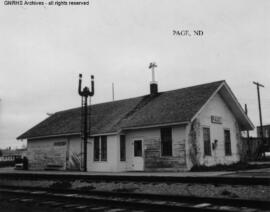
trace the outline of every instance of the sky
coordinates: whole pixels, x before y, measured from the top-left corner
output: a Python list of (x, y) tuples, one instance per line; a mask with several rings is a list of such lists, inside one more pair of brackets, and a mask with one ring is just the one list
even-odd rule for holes
[[(226, 80), (242, 106), (248, 104), (249, 116), (255, 126), (259, 124), (258, 106), (256, 88), (251, 82), (258, 81), (265, 86), (261, 91), (263, 123), (270, 125), (270, 0), (228, 0), (224, 1), (208, 0), (116, 0), (112, 1), (100, 0), (90, 0), (89, 6), (12, 6), (4, 5), (4, 0), (0, 4), (0, 148), (13, 147), (21, 147), (26, 141), (16, 141), (16, 137), (48, 117), (47, 113), (52, 113), (62, 110), (80, 106), (80, 98), (77, 92), (78, 77), (79, 73), (83, 73), (83, 85), (90, 85), (90, 74), (95, 76), (95, 94), (92, 99), (92, 103), (112, 101), (112, 83), (114, 83), (115, 99), (122, 99), (149, 94), (149, 83), (151, 79), (151, 73), (148, 67), (151, 61), (157, 62), (156, 76), (160, 92), (220, 80)], [(190, 30), (191, 36), (174, 35), (173, 31)], [(197, 36), (193, 34), (194, 29), (203, 31), (203, 36)]]

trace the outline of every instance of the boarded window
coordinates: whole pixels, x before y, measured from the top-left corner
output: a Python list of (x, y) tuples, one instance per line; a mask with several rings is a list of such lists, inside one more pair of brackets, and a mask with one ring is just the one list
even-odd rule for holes
[(210, 128), (203, 128), (203, 132), (204, 148), (204, 155), (209, 156), (211, 156), (211, 147), (210, 132)]
[(107, 161), (107, 136), (101, 136), (101, 161)]
[(168, 127), (169, 128), (161, 128), (161, 155), (164, 156), (172, 156), (172, 128)]
[(224, 130), (225, 144), (225, 155), (232, 155), (231, 148), (231, 141), (230, 134), (230, 130)]
[(94, 137), (94, 161), (99, 161), (99, 150), (100, 152), (99, 147), (99, 137)]
[(126, 140), (125, 135), (120, 135), (120, 161), (126, 161)]
[(142, 155), (142, 140), (135, 140), (134, 143), (134, 156), (137, 157), (141, 157)]

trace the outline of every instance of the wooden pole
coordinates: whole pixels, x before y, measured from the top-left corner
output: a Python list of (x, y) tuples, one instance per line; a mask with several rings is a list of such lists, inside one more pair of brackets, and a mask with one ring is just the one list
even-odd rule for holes
[(114, 92), (114, 83), (112, 83), (112, 101), (116, 100), (115, 99)]
[[(248, 111), (247, 104), (245, 104), (245, 111), (246, 115), (248, 115)], [(247, 135), (248, 140), (250, 136), (249, 134), (249, 130), (246, 131)]]

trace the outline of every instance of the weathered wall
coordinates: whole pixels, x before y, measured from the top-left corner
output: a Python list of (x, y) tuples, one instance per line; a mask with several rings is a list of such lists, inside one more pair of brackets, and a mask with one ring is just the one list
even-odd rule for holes
[(88, 144), (88, 148), (87, 169), (89, 171), (102, 171), (115, 172), (120, 171), (118, 165), (120, 160), (119, 157), (119, 136), (117, 135), (108, 135), (107, 138), (107, 161), (94, 161), (94, 155), (93, 140), (92, 138)]
[[(253, 137), (247, 138), (243, 138), (242, 136), (241, 140), (242, 138), (242, 160), (245, 161), (253, 161), (257, 160), (260, 155), (261, 149), (263, 145), (263, 141), (259, 138), (255, 137), (254, 139)], [(269, 144), (270, 143), (270, 139), (268, 139)]]
[[(191, 168), (192, 165), (203, 165), (210, 166), (218, 164), (230, 164), (239, 161), (239, 149), (241, 145), (240, 133), (236, 119), (219, 94), (216, 95), (209, 103), (201, 112), (197, 118), (189, 127), (188, 142), (189, 148), (187, 152), (188, 153), (187, 158), (188, 167)], [(202, 133), (203, 127), (210, 127), (211, 151), (212, 152), (211, 156), (205, 156), (204, 154), (203, 131)], [(224, 130), (229, 128), (231, 136), (231, 144), (232, 156), (225, 156), (225, 147)], [(222, 124), (211, 123), (211, 115), (222, 117)], [(211, 147), (215, 140), (218, 140), (216, 148)]]
[(61, 167), (61, 169), (65, 169), (66, 167), (66, 157), (67, 143), (67, 139), (57, 138), (59, 139), (52, 139), (40, 140), (28, 141), (27, 156), (29, 163), (29, 169), (36, 170), (42, 170), (52, 165)]
[(80, 137), (78, 136), (74, 137), (72, 137), (68, 138), (67, 149), (67, 170), (74, 170), (78, 171), (82, 169), (83, 157), (83, 150), (82, 141)]
[[(160, 128), (131, 131), (126, 132), (126, 161), (120, 161), (120, 135), (111, 135), (107, 136), (107, 161), (94, 161), (93, 138), (88, 142), (87, 171), (102, 171), (115, 172), (133, 170), (133, 164), (134, 148), (132, 144), (134, 139), (143, 139), (143, 145), (144, 171), (177, 171), (185, 169), (186, 166), (185, 161), (185, 127), (172, 127), (173, 153), (173, 157), (167, 157), (161, 156), (161, 147)], [(83, 149), (81, 140), (79, 136), (75, 137), (46, 139), (42, 140), (28, 141), (28, 150), (29, 168), (42, 170), (52, 165), (61, 167), (63, 169), (80, 171), (82, 167), (81, 163), (83, 162)]]
[(160, 129), (158, 128), (149, 129), (132, 131), (127, 132), (126, 136), (127, 148), (127, 161), (126, 168), (129, 170), (133, 170), (134, 165), (133, 162), (134, 149), (133, 144), (134, 139), (142, 139), (143, 143), (144, 171), (177, 171), (185, 169), (186, 166), (185, 161), (185, 127), (172, 127), (173, 152), (173, 156), (169, 157), (168, 155), (167, 157), (161, 156), (161, 146)]
[[(73, 136), (75, 137), (63, 138), (44, 139), (42, 140), (28, 141), (28, 150), (27, 155), (29, 162), (29, 168), (37, 170), (43, 170), (49, 166), (52, 165), (60, 166), (62, 170), (75, 170), (77, 171), (82, 170), (83, 156), (83, 149), (82, 142), (79, 136)], [(107, 161), (93, 161), (93, 139), (90, 139), (87, 146), (88, 154), (87, 159), (88, 163), (87, 168), (88, 171), (121, 171), (119, 166), (120, 156), (119, 143), (118, 136), (114, 135), (115, 136), (107, 136)], [(65, 144), (60, 146), (54, 144), (58, 143)], [(121, 169), (124, 170), (124, 168)]]

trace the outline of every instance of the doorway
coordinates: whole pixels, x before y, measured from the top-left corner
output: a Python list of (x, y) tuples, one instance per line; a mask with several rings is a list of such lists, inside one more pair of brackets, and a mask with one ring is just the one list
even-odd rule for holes
[(134, 139), (133, 142), (133, 162), (132, 166), (134, 171), (142, 171), (144, 170), (144, 166), (143, 151), (143, 140), (141, 139)]

